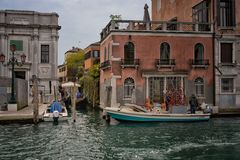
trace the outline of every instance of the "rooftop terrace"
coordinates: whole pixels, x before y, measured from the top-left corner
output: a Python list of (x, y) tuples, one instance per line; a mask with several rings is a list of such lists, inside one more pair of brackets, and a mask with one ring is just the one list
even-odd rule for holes
[(111, 32), (148, 32), (161, 33), (165, 32), (170, 33), (212, 33), (213, 31), (213, 25), (209, 23), (200, 23), (186, 22), (158, 21), (153, 21), (145, 22), (147, 21), (127, 20), (111, 20), (103, 30), (102, 29), (101, 36), (101, 41), (105, 39), (110, 33)]

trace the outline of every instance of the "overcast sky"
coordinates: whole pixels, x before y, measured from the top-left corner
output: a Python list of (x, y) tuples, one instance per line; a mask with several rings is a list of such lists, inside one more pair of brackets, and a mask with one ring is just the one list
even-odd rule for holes
[(59, 15), (59, 25), (63, 28), (59, 31), (58, 56), (58, 64), (62, 64), (64, 59), (64, 53), (68, 50), (72, 48), (73, 46), (83, 48), (83, 49), (92, 43), (96, 42), (100, 40), (100, 34), (101, 30), (105, 27), (110, 20), (109, 16), (112, 14), (122, 15), (122, 19), (133, 20), (143, 20), (144, 6), (146, 2), (149, 6), (149, 12), (151, 15), (151, 0), (0, 0), (0, 9), (3, 10), (8, 9), (27, 10), (31, 10), (41, 12), (57, 12)]

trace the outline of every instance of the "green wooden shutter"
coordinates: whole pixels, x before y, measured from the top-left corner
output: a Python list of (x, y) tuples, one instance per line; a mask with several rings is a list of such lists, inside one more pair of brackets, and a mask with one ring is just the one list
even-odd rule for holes
[(16, 46), (16, 51), (23, 51), (23, 41), (21, 40), (10, 40), (10, 45), (15, 44)]

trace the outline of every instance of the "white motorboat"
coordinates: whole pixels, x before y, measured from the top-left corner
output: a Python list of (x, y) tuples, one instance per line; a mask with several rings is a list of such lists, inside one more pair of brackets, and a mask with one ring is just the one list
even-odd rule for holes
[[(65, 106), (58, 102), (57, 101), (58, 108), (57, 108), (54, 106), (53, 106), (55, 102), (54, 103), (47, 107), (47, 108), (44, 113), (43, 118), (44, 121), (60, 121), (67, 120), (68, 114), (68, 112)], [(59, 106), (60, 105), (62, 106)]]
[(104, 110), (107, 114), (109, 116), (114, 119), (121, 121), (125, 121), (144, 122), (191, 122), (204, 121), (208, 121), (210, 118), (210, 114), (206, 113), (201, 113), (191, 114), (185, 113), (181, 114), (177, 113), (173, 113), (161, 112), (157, 110), (153, 111), (147, 111), (143, 108), (141, 106), (131, 105), (126, 105), (117, 108), (111, 107), (104, 108)]

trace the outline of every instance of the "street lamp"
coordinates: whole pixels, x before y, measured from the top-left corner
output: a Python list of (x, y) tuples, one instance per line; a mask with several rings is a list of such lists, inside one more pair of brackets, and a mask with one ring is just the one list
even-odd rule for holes
[[(14, 57), (14, 53), (16, 50), (16, 46), (15, 44), (11, 44), (10, 47), (11, 53), (12, 51), (12, 56), (7, 63), (8, 67), (10, 64), (12, 68), (12, 79), (11, 83), (12, 81), (11, 85), (12, 89), (11, 87), (11, 98), (9, 102), (10, 104), (14, 104), (16, 103), (16, 99), (14, 95), (14, 67), (15, 65), (20, 66), (21, 66), (25, 63), (26, 57), (26, 55), (24, 54), (21, 55), (21, 62), (18, 62), (17, 58)], [(0, 62), (3, 64), (5, 61), (5, 56), (2, 52), (2, 54), (0, 54)]]

